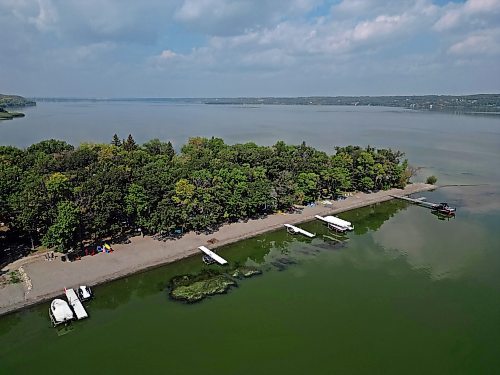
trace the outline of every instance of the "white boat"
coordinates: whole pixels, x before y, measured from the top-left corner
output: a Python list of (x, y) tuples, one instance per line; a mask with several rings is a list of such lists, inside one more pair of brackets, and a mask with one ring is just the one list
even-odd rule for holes
[(335, 216), (327, 216), (323, 217), (319, 215), (314, 216), (318, 219), (323, 221), (327, 223), (332, 227), (337, 230), (344, 231), (349, 230), (353, 230), (354, 228), (351, 222), (346, 221)]
[(93, 293), (90, 287), (88, 286), (79, 286), (78, 290), (77, 288), (77, 293), (80, 300), (81, 301), (83, 302), (89, 300), (93, 298)]
[(74, 315), (72, 311), (67, 302), (61, 299), (54, 299), (51, 303), (49, 310), (49, 315), (54, 326), (65, 323), (67, 323), (74, 319)]
[(86, 311), (73, 288), (69, 288), (71, 289), (65, 289), (65, 293), (68, 300), (69, 304), (75, 313), (76, 316), (78, 320), (88, 318), (88, 315)]

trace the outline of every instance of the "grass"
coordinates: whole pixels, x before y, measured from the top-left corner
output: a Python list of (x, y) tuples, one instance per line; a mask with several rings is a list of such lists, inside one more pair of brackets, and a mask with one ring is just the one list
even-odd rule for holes
[(10, 281), (11, 284), (16, 284), (22, 282), (22, 279), (20, 274), (19, 271), (15, 270), (17, 271), (12, 271), (9, 273)]

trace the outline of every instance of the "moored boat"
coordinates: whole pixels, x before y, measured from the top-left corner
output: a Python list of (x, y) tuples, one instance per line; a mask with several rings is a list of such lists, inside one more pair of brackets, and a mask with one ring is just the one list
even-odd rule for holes
[(51, 303), (49, 310), (49, 315), (52, 322), (54, 326), (61, 324), (69, 323), (70, 321), (74, 319), (74, 315), (72, 311), (67, 302), (61, 299), (54, 299)]
[(89, 286), (87, 286), (81, 285), (77, 290), (78, 296), (81, 302), (87, 301), (93, 298), (93, 292)]
[(443, 202), (444, 203), (441, 203), (434, 208), (435, 210), (436, 211), (442, 214), (451, 216), (455, 215), (456, 209), (449, 206), (447, 203)]

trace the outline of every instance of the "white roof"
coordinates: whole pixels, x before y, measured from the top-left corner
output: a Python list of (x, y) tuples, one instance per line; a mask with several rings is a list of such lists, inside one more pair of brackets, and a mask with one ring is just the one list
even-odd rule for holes
[(56, 322), (60, 323), (61, 322), (68, 321), (74, 318), (73, 312), (71, 310), (67, 302), (61, 299), (55, 299), (51, 302), (51, 306), (50, 308), (53, 316)]
[(353, 228), (352, 224), (349, 222), (341, 219), (335, 216), (327, 216), (323, 217), (319, 215), (314, 216), (320, 220), (324, 221), (331, 224), (347, 228), (347, 229), (352, 230)]

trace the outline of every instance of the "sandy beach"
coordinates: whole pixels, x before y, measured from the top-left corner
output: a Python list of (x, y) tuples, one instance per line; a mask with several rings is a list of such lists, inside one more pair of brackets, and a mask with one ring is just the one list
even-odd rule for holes
[[(64, 287), (75, 287), (79, 285), (88, 285), (92, 286), (182, 259), (200, 253), (197, 247), (201, 245), (207, 245), (212, 248), (225, 245), (283, 227), (285, 223), (295, 224), (313, 220), (315, 215), (333, 214), (393, 199), (390, 195), (405, 195), (435, 189), (433, 185), (417, 183), (409, 185), (404, 189), (393, 189), (369, 194), (357, 193), (343, 201), (335, 201), (332, 206), (319, 205), (305, 208), (300, 214), (277, 214), (261, 219), (224, 225), (216, 232), (208, 235), (191, 232), (176, 240), (163, 242), (148, 236), (144, 237), (138, 236), (131, 238), (130, 244), (113, 244), (113, 253), (82, 257), (80, 261), (62, 262), (58, 257), (53, 261), (46, 261), (43, 255), (33, 256), (21, 259), (4, 267), (1, 271), (23, 270), (27, 277), (23, 283), (0, 286), (0, 315), (48, 300), (62, 294)], [(215, 237), (218, 243), (211, 245), (206, 242)]]

